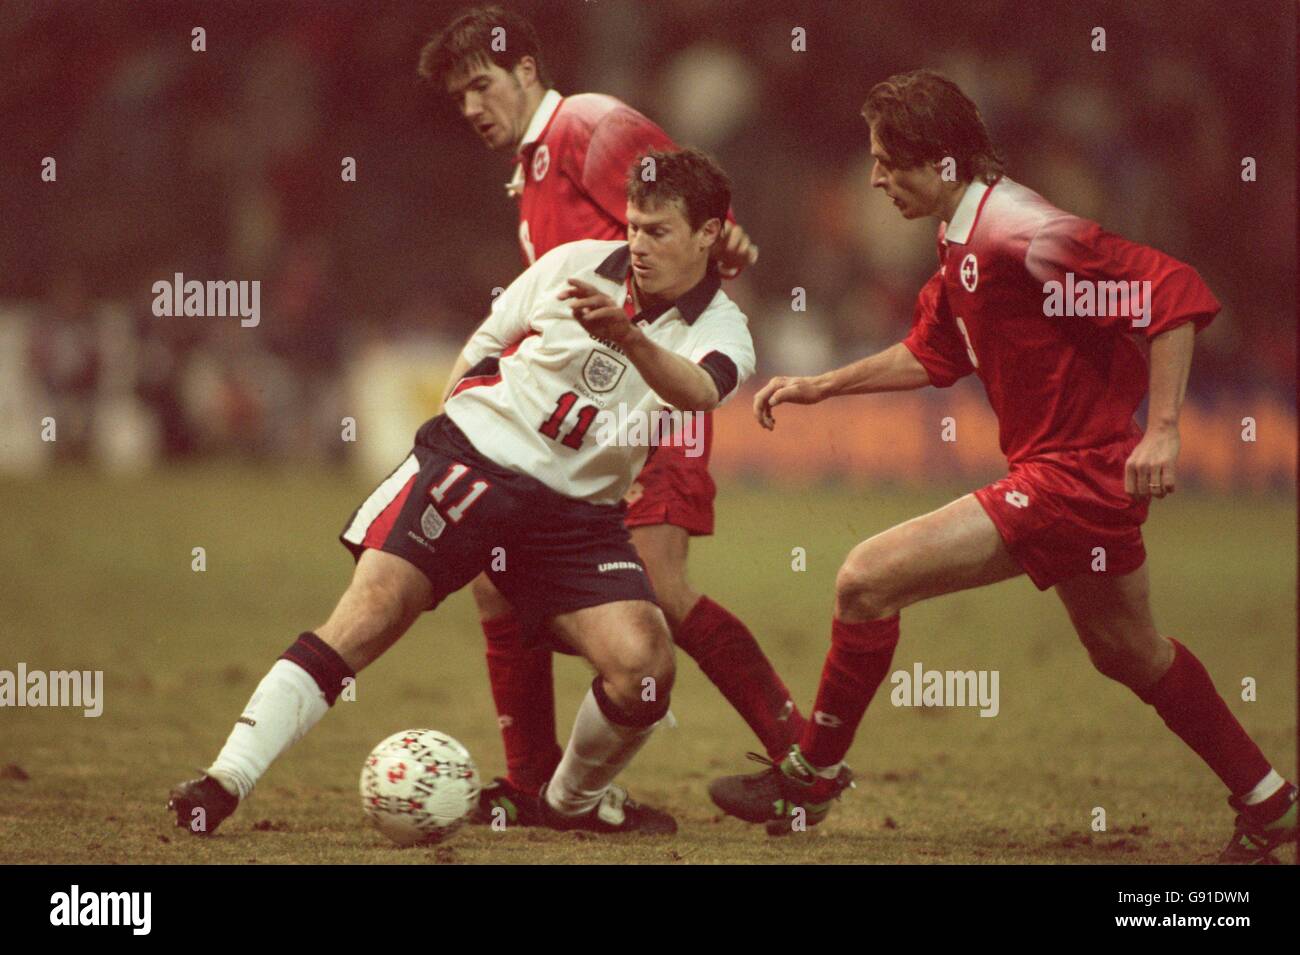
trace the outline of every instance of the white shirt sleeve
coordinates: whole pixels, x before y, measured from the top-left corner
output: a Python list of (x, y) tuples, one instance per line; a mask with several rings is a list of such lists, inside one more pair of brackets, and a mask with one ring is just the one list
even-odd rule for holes
[(752, 340), (745, 315), (735, 306), (710, 314), (702, 315), (693, 328), (694, 334), (688, 358), (697, 364), (703, 362), (715, 353), (728, 359), (735, 370), (736, 380), (720, 397), (719, 405), (725, 402), (755, 372), (756, 358)]
[(538, 296), (550, 286), (558, 274), (564, 271), (575, 242), (553, 248), (527, 268), (494, 299), (489, 315), (471, 338), (462, 354), (471, 367), (484, 358), (500, 354), (507, 348), (524, 338), (530, 328), (530, 322), (539, 305)]

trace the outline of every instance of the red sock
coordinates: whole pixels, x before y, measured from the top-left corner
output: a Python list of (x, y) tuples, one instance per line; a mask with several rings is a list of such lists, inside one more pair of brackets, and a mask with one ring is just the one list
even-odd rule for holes
[(771, 758), (781, 759), (802, 733), (805, 720), (794, 705), (789, 691), (764, 654), (755, 638), (742, 622), (724, 608), (706, 596), (701, 597), (674, 633), (676, 645), (693, 658), (705, 674), (747, 723)]
[(1174, 660), (1166, 673), (1149, 690), (1137, 694), (1143, 701), (1153, 706), (1169, 728), (1203, 759), (1236, 797), (1246, 794), (1270, 772), (1271, 765), (1231, 712), (1216, 690), (1208, 673), (1193, 653), (1176, 640), (1171, 639), (1175, 652)]
[(808, 722), (800, 742), (800, 750), (814, 767), (826, 767), (839, 763), (848, 751), (857, 728), (871, 700), (888, 671), (899, 639), (899, 614), (884, 619), (857, 623), (833, 620), (831, 646), (825, 662), (812, 717)]
[(509, 781), (518, 788), (535, 794), (552, 775), (561, 758), (562, 752), (556, 739), (552, 655), (549, 646), (525, 644), (517, 619), (508, 613), (481, 623), (487, 643), (486, 655), (489, 678), (503, 740)]

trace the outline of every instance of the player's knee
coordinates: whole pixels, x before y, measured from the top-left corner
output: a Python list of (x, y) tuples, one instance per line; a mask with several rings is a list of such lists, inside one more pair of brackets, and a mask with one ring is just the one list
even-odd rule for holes
[(652, 584), (658, 602), (671, 629), (678, 629), (700, 597), (699, 593), (692, 590), (682, 576), (669, 576), (668, 578), (652, 579)]
[(512, 607), (502, 594), (491, 582), (486, 575), (480, 575), (471, 582), (471, 592), (479, 613), (480, 620), (494, 620), (512, 612)]
[(638, 641), (621, 652), (602, 672), (612, 700), (631, 715), (654, 709), (667, 701), (675, 680), (675, 662), (670, 641), (665, 637)]
[(1141, 640), (1132, 640), (1128, 634), (1104, 630), (1092, 630), (1080, 635), (1094, 668), (1108, 678), (1134, 688), (1141, 688), (1152, 682), (1151, 675), (1158, 670), (1160, 665), (1157, 643)]
[(862, 619), (878, 619), (892, 615), (902, 609), (898, 597), (890, 583), (891, 575), (884, 563), (863, 559), (849, 559), (841, 566), (836, 579), (836, 615), (842, 617), (846, 614)]

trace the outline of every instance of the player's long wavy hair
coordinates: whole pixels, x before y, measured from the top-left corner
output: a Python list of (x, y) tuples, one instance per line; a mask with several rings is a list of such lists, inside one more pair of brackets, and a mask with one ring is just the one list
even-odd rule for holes
[(432, 37), (421, 50), (418, 68), (419, 76), (440, 87), (449, 76), (468, 64), (487, 61), (509, 71), (525, 56), (532, 57), (536, 65), (538, 79), (543, 88), (550, 89), (551, 82), (542, 62), (538, 36), (529, 21), (515, 11), (492, 5), (472, 8), (459, 15), (442, 30)]
[(979, 178), (989, 184), (1004, 172), (1004, 162), (994, 146), (977, 106), (954, 82), (933, 70), (919, 69), (893, 76), (871, 88), (862, 113), (896, 167), (906, 169), (951, 158), (955, 160), (957, 177), (964, 182)]

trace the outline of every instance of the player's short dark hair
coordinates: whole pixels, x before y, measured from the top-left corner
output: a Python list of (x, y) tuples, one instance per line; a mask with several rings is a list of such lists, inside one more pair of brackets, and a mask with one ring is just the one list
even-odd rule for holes
[(950, 158), (955, 159), (957, 177), (963, 182), (978, 177), (989, 184), (1004, 172), (1003, 161), (994, 146), (977, 106), (954, 82), (933, 70), (920, 69), (895, 75), (871, 88), (862, 112), (895, 166), (904, 170)]
[[(540, 44), (536, 32), (528, 20), (518, 13), (496, 5), (473, 7), (460, 14), (425, 44), (420, 53), (418, 71), (420, 76), (439, 86), (443, 86), (449, 76), (466, 66), (482, 61), (492, 62), (509, 72), (524, 56), (531, 56), (536, 64), (538, 79), (543, 87), (549, 89), (551, 84), (540, 55)], [(499, 27), (501, 34), (493, 34)], [(502, 45), (505, 49), (493, 49)]]
[(731, 202), (731, 183), (725, 172), (704, 152), (695, 148), (686, 148), (678, 151), (650, 150), (638, 156), (629, 170), (626, 189), (627, 200), (640, 207), (680, 199), (683, 204), (686, 218), (693, 231), (698, 231), (711, 217), (725, 221)]

